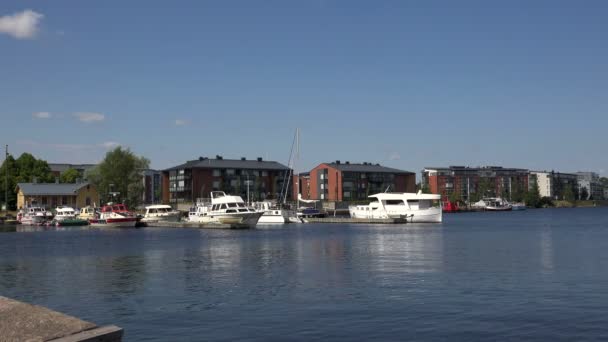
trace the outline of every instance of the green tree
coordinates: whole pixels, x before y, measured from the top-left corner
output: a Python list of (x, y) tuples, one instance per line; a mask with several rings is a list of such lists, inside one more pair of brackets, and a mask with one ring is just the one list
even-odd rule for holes
[(575, 200), (575, 192), (573, 191), (571, 186), (566, 186), (564, 192), (563, 196), (564, 200), (568, 201), (569, 202), (574, 202)]
[(81, 177), (81, 175), (79, 171), (73, 168), (69, 168), (64, 172), (60, 175), (60, 182), (63, 183), (76, 183), (77, 179)]
[(461, 202), (462, 198), (461, 193), (458, 191), (454, 191), (449, 194), (448, 198), (451, 203), (457, 203)]
[(43, 160), (37, 159), (32, 155), (28, 153), (23, 153), (20, 157), (16, 159), (10, 154), (5, 160), (0, 168), (0, 188), (2, 194), (0, 202), (4, 203), (4, 193), (6, 181), (6, 171), (9, 170), (8, 189), (8, 205), (9, 209), (16, 209), (16, 200), (17, 198), (16, 187), (18, 183), (27, 183), (32, 182), (35, 180), (40, 183), (52, 182), (54, 181), (54, 177), (47, 162)]
[[(134, 208), (141, 203), (143, 191), (143, 183), (141, 180), (141, 170), (149, 168), (149, 160), (143, 157), (137, 156), (127, 148), (125, 149), (119, 146), (107, 153), (103, 161), (89, 172), (87, 176), (91, 183), (95, 185), (97, 189), (106, 201), (110, 201), (115, 200), (124, 202), (129, 206)], [(118, 192), (118, 196), (114, 197), (109, 192)]]
[(527, 206), (530, 207), (539, 208), (541, 205), (541, 200), (539, 187), (537, 182), (533, 181), (532, 188), (524, 195), (524, 199)]

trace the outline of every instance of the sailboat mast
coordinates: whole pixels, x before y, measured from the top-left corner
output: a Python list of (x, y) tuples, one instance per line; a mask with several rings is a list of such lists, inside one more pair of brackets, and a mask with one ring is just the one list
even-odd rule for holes
[(6, 170), (5, 175), (5, 203), (4, 201), (5, 207), (5, 212), (8, 212), (8, 182), (9, 174), (8, 155), (8, 143), (5, 147), (5, 166)]

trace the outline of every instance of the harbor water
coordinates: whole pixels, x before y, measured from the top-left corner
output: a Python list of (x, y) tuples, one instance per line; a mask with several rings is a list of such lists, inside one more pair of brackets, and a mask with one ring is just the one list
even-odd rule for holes
[(125, 329), (124, 341), (330, 340), (335, 341), (370, 340), (392, 341), (415, 340), (536, 340), (541, 341), (608, 340), (608, 208), (531, 209), (521, 212), (445, 214), (443, 224), (416, 224), (396, 225), (296, 224), (245, 230), (214, 230), (174, 228), (112, 229), (69, 228), (59, 229), (17, 227), (17, 232), (0, 233), (0, 295), (43, 306), (102, 325), (115, 324)]

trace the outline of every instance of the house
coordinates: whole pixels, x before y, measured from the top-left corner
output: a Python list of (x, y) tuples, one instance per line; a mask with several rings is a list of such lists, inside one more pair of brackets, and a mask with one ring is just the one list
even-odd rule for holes
[(33, 203), (44, 207), (53, 208), (59, 205), (66, 205), (76, 208), (80, 208), (89, 205), (100, 204), (100, 200), (98, 192), (92, 184), (86, 182), (84, 183), (67, 184), (53, 183), (18, 183), (16, 187), (17, 197), (17, 207), (22, 208)]
[(539, 191), (541, 197), (547, 197), (556, 200), (565, 200), (569, 192), (575, 199), (578, 192), (578, 175), (570, 173), (563, 173), (552, 171), (530, 171), (530, 186), (534, 185), (534, 181), (538, 185)]
[(393, 192), (416, 192), (415, 173), (366, 162), (360, 163), (341, 162), (337, 160), (331, 163), (322, 163), (305, 174), (301, 174), (298, 180), (296, 176), (292, 189), (294, 198), (300, 193), (303, 199), (308, 199), (330, 201), (346, 201), (363, 200), (372, 194), (388, 191)]

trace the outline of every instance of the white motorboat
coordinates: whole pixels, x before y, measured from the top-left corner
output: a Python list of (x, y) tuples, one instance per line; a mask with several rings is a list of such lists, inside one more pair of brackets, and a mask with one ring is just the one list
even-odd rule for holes
[(179, 222), (181, 217), (181, 211), (173, 210), (171, 206), (167, 205), (152, 205), (145, 207), (146, 211), (144, 218), (140, 221), (145, 222)]
[(26, 225), (37, 225), (42, 224), (52, 219), (52, 215), (50, 212), (46, 212), (45, 208), (37, 206), (29, 206), (19, 211), (17, 219), (21, 224)]
[(282, 208), (278, 206), (272, 202), (268, 201), (261, 202), (257, 202), (253, 204), (254, 208), (258, 211), (263, 213), (263, 214), (258, 221), (257, 225), (266, 224), (275, 224), (296, 223), (301, 221), (297, 216), (296, 212), (288, 209)]
[(513, 212), (514, 211), (518, 211), (525, 210), (527, 209), (527, 205), (526, 207), (525, 203), (517, 202), (518, 203), (513, 203), (511, 204)]
[(241, 197), (228, 195), (221, 191), (213, 191), (211, 194), (211, 202), (209, 203), (199, 201), (196, 207), (191, 209), (189, 213), (189, 221), (207, 224), (224, 224), (233, 227), (252, 227), (256, 225), (263, 213), (256, 210), (255, 208), (247, 206)]
[(503, 198), (497, 197), (487, 197), (473, 204), (472, 207), (479, 209), (482, 209), (488, 211), (510, 211), (513, 209), (511, 204)]
[(137, 223), (137, 217), (132, 212), (128, 211), (126, 204), (114, 204), (110, 203), (102, 208), (98, 218), (93, 219), (89, 219), (90, 226), (99, 227), (125, 228), (134, 227)]
[(402, 218), (409, 222), (420, 223), (438, 223), (442, 222), (441, 194), (425, 194), (419, 193), (380, 193), (368, 196), (373, 200), (367, 205), (358, 205), (349, 207), (349, 211), (352, 218), (373, 219)]
[(54, 216), (55, 221), (60, 222), (67, 219), (72, 219), (76, 218), (77, 213), (76, 212), (73, 208), (65, 206), (60, 206), (55, 209), (55, 218)]

